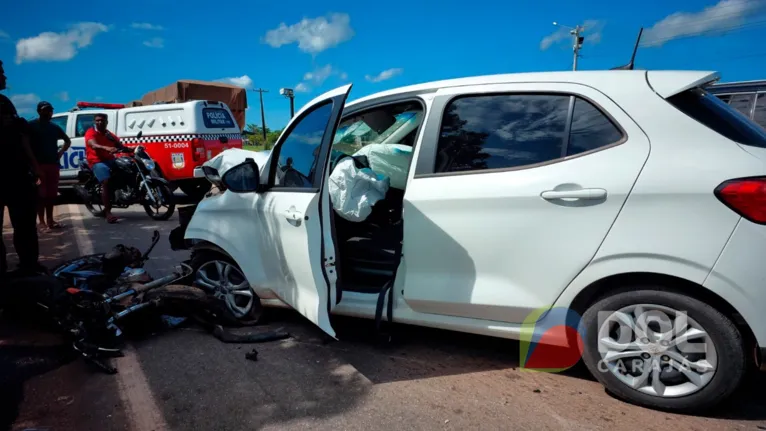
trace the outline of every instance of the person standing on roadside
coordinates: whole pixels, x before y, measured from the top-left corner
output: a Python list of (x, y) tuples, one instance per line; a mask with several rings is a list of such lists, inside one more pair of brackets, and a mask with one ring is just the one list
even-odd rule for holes
[[(60, 175), (59, 160), (71, 145), (71, 140), (62, 129), (51, 121), (53, 114), (53, 106), (48, 102), (42, 101), (37, 105), (38, 118), (29, 122), (32, 133), (32, 149), (43, 176), (39, 189), (39, 198), (38, 211), (39, 225), (41, 229), (58, 229), (64, 227), (54, 220), (53, 213), (55, 201), (58, 195), (58, 188)], [(64, 148), (58, 149), (58, 140), (64, 140)]]
[[(0, 94), (0, 152), (4, 164), (0, 170), (0, 226), (7, 207), (13, 230), (13, 241), (19, 260), (19, 273), (32, 275), (40, 271), (39, 258), (39, 248), (37, 230), (35, 225), (37, 188), (42, 175), (30, 147), (28, 124), (23, 118), (19, 117), (14, 104), (5, 96)], [(6, 251), (4, 243), (0, 237), (0, 278), (6, 277), (7, 271)], [(0, 91), (6, 88), (6, 78), (1, 60), (0, 63)]]

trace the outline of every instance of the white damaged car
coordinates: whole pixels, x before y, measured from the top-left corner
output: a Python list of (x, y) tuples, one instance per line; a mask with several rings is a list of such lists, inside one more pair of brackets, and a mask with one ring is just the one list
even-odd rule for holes
[[(619, 397), (644, 406), (677, 411), (705, 410), (725, 400), (740, 386), (749, 367), (762, 366), (766, 350), (766, 140), (765, 131), (704, 90), (720, 77), (714, 72), (629, 70), (496, 75), (435, 82), (389, 90), (346, 104), (351, 84), (331, 91), (307, 103), (290, 122), (270, 153), (227, 150), (201, 172), (221, 190), (205, 198), (184, 225), (186, 241), (191, 241), (197, 284), (217, 290), (242, 321), (256, 321), (263, 306), (291, 307), (334, 338), (330, 315), (337, 314), (523, 340), (521, 366), (540, 369), (531, 361), (541, 344), (574, 349), (597, 379)], [(559, 370), (573, 366), (563, 355), (542, 361)]]

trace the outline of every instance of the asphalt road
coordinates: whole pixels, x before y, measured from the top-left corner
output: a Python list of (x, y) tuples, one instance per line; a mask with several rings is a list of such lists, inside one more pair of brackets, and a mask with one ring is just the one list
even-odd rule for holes
[[(15, 417), (14, 430), (47, 426), (54, 430), (234, 430), (254, 429), (400, 430), (415, 429), (560, 430), (668, 430), (766, 429), (766, 380), (762, 374), (752, 381), (723, 412), (709, 417), (680, 416), (635, 407), (612, 398), (580, 366), (563, 374), (532, 373), (518, 369), (518, 343), (452, 332), (399, 326), (394, 344), (385, 348), (373, 342), (371, 321), (345, 318), (333, 321), (341, 341), (326, 344), (320, 331), (293, 311), (277, 310), (268, 313), (265, 328), (286, 328), (293, 336), (283, 341), (254, 345), (224, 344), (195, 326), (161, 331), (131, 342), (127, 357), (114, 362), (121, 372), (115, 376), (100, 374), (78, 360), (63, 360), (55, 338), (37, 330), (0, 324), (0, 371), (9, 383), (0, 385), (0, 406), (7, 417)], [(42, 234), (43, 262), (50, 265), (65, 258), (106, 250), (119, 243), (145, 248), (155, 228), (163, 235), (146, 268), (157, 276), (188, 257), (188, 252), (171, 252), (167, 239), (170, 230), (178, 224), (177, 214), (167, 222), (153, 222), (139, 208), (115, 211), (124, 220), (115, 226), (90, 216), (82, 206), (61, 204), (57, 210), (67, 227), (66, 231)], [(259, 351), (258, 361), (248, 361), (244, 355), (254, 347)]]

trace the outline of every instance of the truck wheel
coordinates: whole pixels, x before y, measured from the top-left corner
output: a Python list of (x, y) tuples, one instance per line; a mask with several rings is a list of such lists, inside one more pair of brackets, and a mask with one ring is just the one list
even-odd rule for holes
[(262, 306), (259, 298), (253, 290), (242, 271), (232, 259), (221, 253), (210, 250), (197, 250), (193, 252), (190, 265), (192, 269), (192, 284), (196, 287), (203, 289), (210, 295), (220, 300), (222, 304), (222, 316), (228, 323), (240, 326), (248, 326), (256, 324), (262, 315)]
[(710, 305), (688, 296), (661, 287), (647, 286), (612, 293), (592, 305), (583, 315), (581, 326), (584, 331), (584, 362), (592, 374), (615, 396), (631, 403), (660, 410), (686, 413), (710, 409), (728, 399), (740, 385), (748, 369), (743, 337), (732, 321)]
[(191, 200), (198, 201), (200, 200), (212, 189), (212, 185), (209, 181), (205, 180), (201, 181), (188, 182), (182, 185), (179, 185), (179, 187), (183, 193), (187, 195)]

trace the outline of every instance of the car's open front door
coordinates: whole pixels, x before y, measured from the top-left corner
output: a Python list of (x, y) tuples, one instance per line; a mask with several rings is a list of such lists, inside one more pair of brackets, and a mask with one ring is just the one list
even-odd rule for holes
[(280, 137), (273, 150), (262, 175), (263, 188), (257, 210), (264, 224), (262, 234), (269, 246), (261, 248), (261, 253), (274, 253), (280, 268), (270, 268), (278, 275), (272, 279), (274, 284), (272, 288), (277, 296), (333, 337), (335, 333), (328, 319), (335, 302), (335, 274), (327, 271), (325, 263), (334, 261), (334, 248), (331, 235), (323, 235), (324, 226), (329, 226), (328, 213), (329, 200), (326, 193), (322, 193), (331, 146), (351, 84), (326, 92), (310, 102), (296, 114)]

